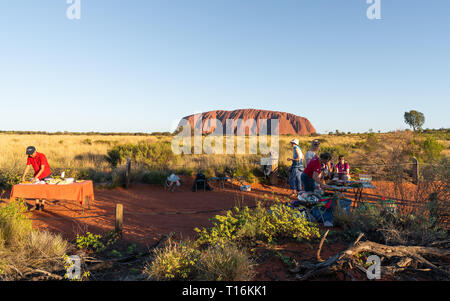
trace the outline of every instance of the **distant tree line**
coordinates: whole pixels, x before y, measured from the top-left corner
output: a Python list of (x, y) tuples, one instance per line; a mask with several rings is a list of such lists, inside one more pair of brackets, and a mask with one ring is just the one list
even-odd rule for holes
[(0, 130), (0, 134), (4, 134), (27, 135), (88, 135), (95, 136), (93, 135), (110, 136), (165, 136), (169, 136), (173, 135), (169, 132), (154, 132), (150, 133), (136, 132), (131, 133), (121, 132), (71, 132), (65, 131), (61, 132), (61, 131), (56, 132), (38, 131), (10, 131)]

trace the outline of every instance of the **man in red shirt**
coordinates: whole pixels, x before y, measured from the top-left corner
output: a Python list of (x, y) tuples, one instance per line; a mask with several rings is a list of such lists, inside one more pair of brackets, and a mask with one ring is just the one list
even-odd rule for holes
[(323, 153), (318, 157), (314, 157), (309, 163), (303, 172), (302, 177), (302, 181), (304, 188), (306, 192), (313, 192), (316, 187), (316, 182), (320, 187), (325, 190), (326, 186), (323, 182), (322, 167), (323, 164), (327, 164), (331, 161), (332, 157), (329, 153)]
[[(22, 182), (24, 182), (26, 176), (29, 171), (31, 165), (35, 171), (32, 182), (42, 181), (51, 176), (51, 171), (46, 157), (44, 154), (37, 152), (35, 146), (29, 146), (26, 151), (26, 155), (28, 155), (27, 164), (22, 177)], [(36, 200), (36, 210), (44, 210), (45, 200)]]

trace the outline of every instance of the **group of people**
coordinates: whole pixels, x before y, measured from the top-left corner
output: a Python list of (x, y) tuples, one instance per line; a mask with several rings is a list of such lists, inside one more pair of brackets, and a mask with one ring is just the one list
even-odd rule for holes
[(298, 139), (293, 139), (290, 143), (293, 148), (293, 154), (292, 158), (288, 158), (288, 161), (292, 161), (292, 165), (290, 169), (290, 174), (289, 183), (293, 194), (297, 194), (301, 191), (314, 192), (318, 186), (322, 190), (327, 188), (324, 180), (336, 178), (343, 180), (350, 180), (350, 166), (343, 155), (339, 155), (339, 161), (335, 164), (332, 163), (332, 155), (326, 152), (318, 155), (318, 151), (320, 147), (320, 141), (314, 139), (311, 143), (311, 146), (304, 156), (300, 147)]

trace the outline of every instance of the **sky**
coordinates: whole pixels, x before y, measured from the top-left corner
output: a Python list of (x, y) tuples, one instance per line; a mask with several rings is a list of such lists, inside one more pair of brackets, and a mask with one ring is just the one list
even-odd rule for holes
[(407, 128), (403, 118), (404, 112), (414, 109), (425, 113), (425, 128), (450, 128), (450, 0), (381, 0), (381, 19), (370, 20), (365, 13), (370, 5), (364, 0), (81, 0), (80, 19), (70, 20), (65, 13), (70, 5), (66, 0), (0, 0), (0, 130), (138, 132), (173, 131), (182, 117), (203, 111), (251, 108), (287, 112), (308, 118), (320, 133), (338, 130), (346, 132), (387, 131)]

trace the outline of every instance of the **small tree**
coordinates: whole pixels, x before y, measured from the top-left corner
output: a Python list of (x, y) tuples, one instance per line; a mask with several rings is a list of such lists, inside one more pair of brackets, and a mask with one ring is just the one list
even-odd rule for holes
[(412, 110), (408, 112), (405, 112), (404, 116), (405, 120), (405, 123), (412, 127), (414, 131), (421, 130), (423, 125), (425, 121), (425, 118), (423, 113), (413, 110)]

